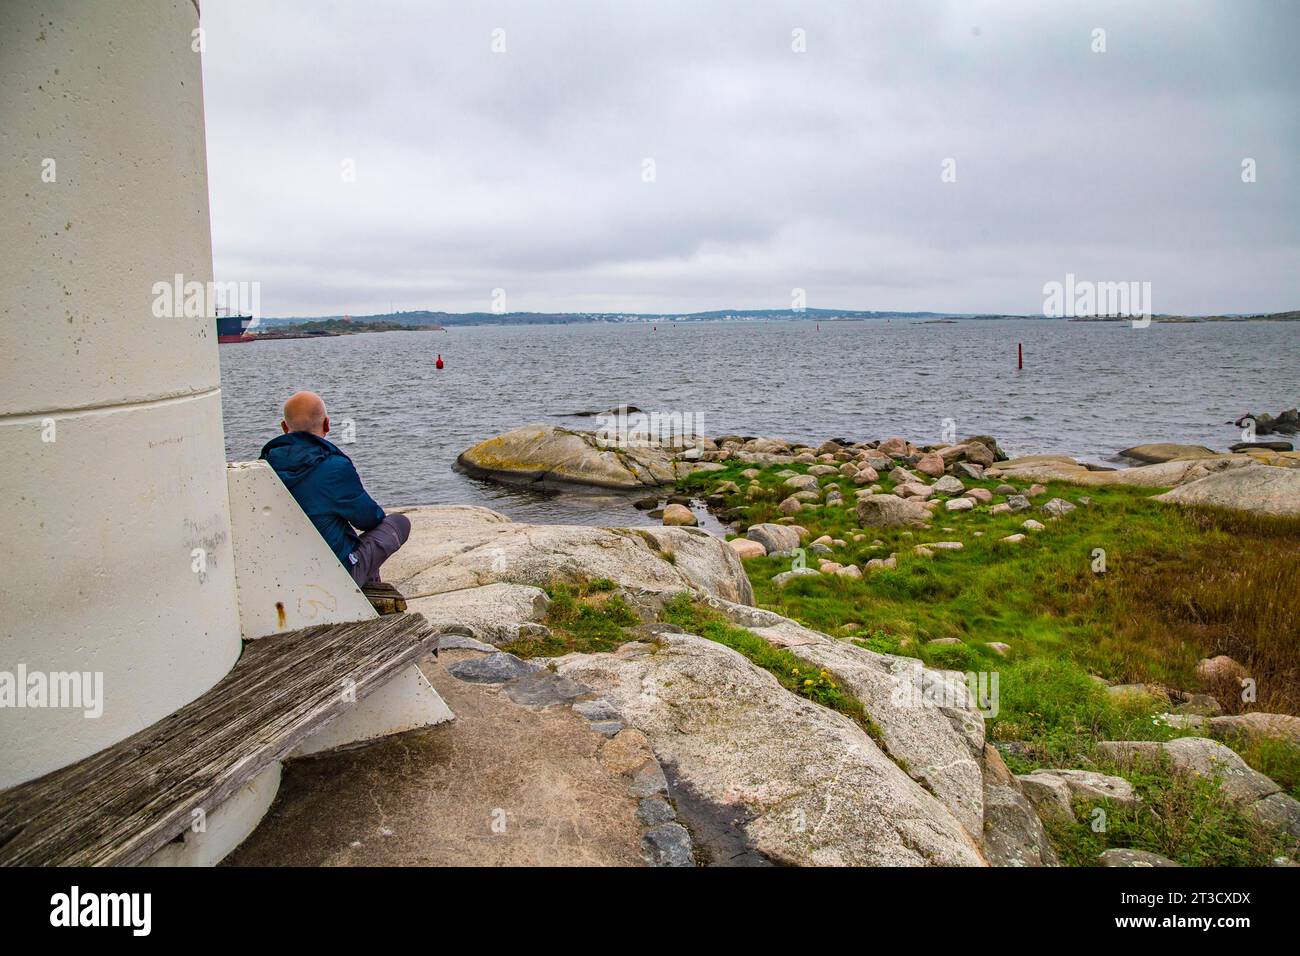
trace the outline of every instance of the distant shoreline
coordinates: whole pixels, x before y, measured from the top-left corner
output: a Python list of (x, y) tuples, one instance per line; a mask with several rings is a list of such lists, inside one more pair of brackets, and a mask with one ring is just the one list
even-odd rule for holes
[[(596, 324), (666, 325), (706, 323), (791, 321), (835, 323), (896, 320), (924, 324), (951, 324), (962, 321), (1129, 322), (1133, 319), (1127, 316), (1048, 317), (1041, 315), (978, 314), (952, 314), (928, 312), (861, 312), (826, 310), (808, 310), (801, 313), (772, 310), (655, 315), (600, 313), (478, 313), (400, 312), (350, 318), (336, 317), (307, 318), (303, 317), (265, 318), (259, 322), (259, 335), (268, 339), (311, 337), (378, 331), (446, 331), (449, 327)], [(1151, 317), (1150, 322), (1164, 324), (1194, 324), (1210, 322), (1300, 322), (1300, 310), (1293, 311), (1242, 315), (1213, 315), (1199, 316), (1158, 314)]]

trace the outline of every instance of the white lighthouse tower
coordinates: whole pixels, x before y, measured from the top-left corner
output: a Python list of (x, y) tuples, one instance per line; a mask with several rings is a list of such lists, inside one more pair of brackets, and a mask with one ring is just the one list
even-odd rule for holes
[[(213, 688), (239, 660), (244, 641), (306, 626), (374, 618), (374, 611), (270, 470), (262, 463), (226, 467), (216, 331), (211, 303), (193, 315), (172, 295), (159, 310), (156, 286), (194, 283), (209, 289), (212, 277), (198, 6), (195, 0), (133, 0), (129, 3), (34, 0), (0, 4), (0, 468), (0, 751), (0, 792), (85, 759), (160, 721)], [(297, 753), (315, 752), (445, 720), (452, 716), (413, 664), (304, 742)], [(280, 769), (277, 761), (224, 803), (231, 825), (211, 827), (206, 847), (171, 844), (167, 862), (214, 862), (249, 830), (274, 795)]]
[(193, 0), (120, 4), (64, 2), (0, 5), (0, 246), (0, 498), (7, 506), (0, 528), (0, 670), (45, 674), (102, 674), (103, 714), (95, 719), (72, 707), (0, 707), (0, 788), (78, 760), (152, 723), (203, 693), (232, 667), (240, 648), (215, 330), (209, 317), (154, 316), (152, 288), (157, 281), (212, 281), (212, 265), (200, 57), (190, 41), (199, 19)]

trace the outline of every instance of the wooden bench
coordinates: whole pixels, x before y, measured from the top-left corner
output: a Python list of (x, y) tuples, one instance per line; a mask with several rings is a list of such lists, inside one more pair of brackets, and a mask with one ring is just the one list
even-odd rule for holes
[(395, 586), (384, 582), (362, 585), (361, 590), (379, 615), (387, 615), (407, 611), (407, 603), (405, 597)]
[(77, 763), (0, 792), (0, 865), (137, 865), (191, 827), (197, 809), (206, 815), (271, 764), (285, 758), (309, 735), (422, 656), (441, 634), (417, 614), (394, 614), (358, 622), (316, 626), (246, 643), (241, 657), (230, 673), (204, 695), (140, 732)]

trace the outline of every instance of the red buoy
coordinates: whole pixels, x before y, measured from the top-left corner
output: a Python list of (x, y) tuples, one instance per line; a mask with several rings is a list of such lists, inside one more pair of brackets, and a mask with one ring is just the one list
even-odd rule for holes
[(435, 364), (436, 369), (444, 369), (444, 362), (439, 352)]

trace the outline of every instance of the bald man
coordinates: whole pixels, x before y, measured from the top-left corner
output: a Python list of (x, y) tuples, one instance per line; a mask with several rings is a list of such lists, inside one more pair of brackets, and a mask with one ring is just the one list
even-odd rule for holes
[(263, 447), (260, 457), (268, 462), (358, 585), (379, 582), (379, 567), (405, 543), (410, 533), (410, 521), (402, 514), (389, 515), (365, 492), (351, 459), (325, 437), (331, 429), (324, 401), (314, 392), (300, 391), (289, 398), (283, 406), (282, 433)]

